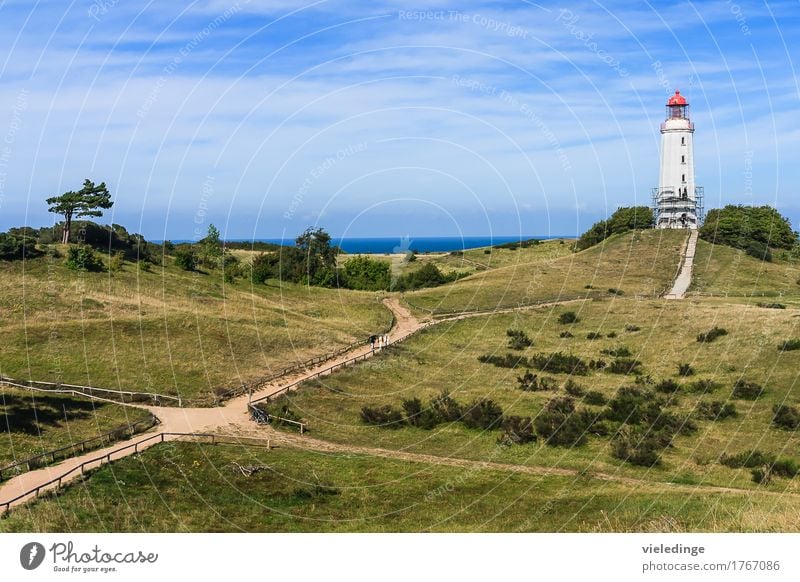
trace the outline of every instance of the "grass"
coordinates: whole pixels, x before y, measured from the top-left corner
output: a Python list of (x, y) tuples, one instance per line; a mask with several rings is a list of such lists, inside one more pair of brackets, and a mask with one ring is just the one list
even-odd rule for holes
[(744, 251), (721, 245), (714, 245), (700, 239), (697, 244), (692, 284), (689, 290), (698, 293), (728, 296), (745, 296), (768, 297), (786, 296), (800, 298), (800, 264), (779, 259), (776, 252), (774, 262), (763, 262), (747, 255)]
[(0, 453), (0, 467), (107, 433), (122, 426), (126, 426), (150, 416), (147, 412), (140, 409), (65, 395), (44, 394), (0, 385), (0, 422), (2, 426)]
[[(680, 255), (686, 236), (685, 232), (666, 230), (650, 230), (625, 233), (609, 238), (601, 244), (581, 252), (553, 257), (543, 253), (532, 255), (533, 260), (523, 263), (515, 263), (478, 273), (451, 285), (405, 294), (407, 304), (423, 313), (442, 314), (473, 310), (486, 310), (575, 297), (596, 297), (609, 295), (606, 289), (620, 291), (627, 296), (658, 296), (669, 289), (679, 267)], [(517, 254), (523, 251), (504, 251)]]
[(3, 335), (0, 372), (6, 376), (98, 386), (108, 388), (158, 393), (211, 402), (216, 387), (233, 387), (299, 361), (331, 351), (388, 328), (392, 316), (373, 293), (314, 288), (276, 282), (254, 286), (245, 280), (225, 285), (218, 273), (202, 274), (183, 271), (170, 264), (146, 274), (128, 262), (120, 273), (78, 273), (65, 269), (62, 260), (45, 257), (25, 262), (0, 262), (0, 329)]
[[(709, 299), (698, 302), (668, 302), (656, 300), (587, 300), (576, 310), (581, 318), (574, 338), (560, 338), (563, 326), (556, 321), (563, 307), (471, 318), (432, 327), (366, 363), (324, 379), (307, 383), (300, 391), (289, 396), (290, 406), (308, 422), (314, 437), (332, 441), (480, 460), (496, 453), (501, 462), (604, 471), (664, 483), (678, 474), (690, 474), (702, 483), (750, 488), (749, 475), (738, 474), (715, 465), (715, 455), (757, 446), (781, 455), (800, 449), (800, 436), (771, 427), (772, 407), (778, 403), (797, 403), (799, 395), (794, 387), (800, 367), (800, 354), (774, 350), (779, 338), (788, 336), (798, 325), (796, 309), (763, 311), (751, 306)], [(657, 381), (675, 377), (677, 363), (690, 363), (696, 371), (691, 379), (679, 379), (678, 404), (669, 410), (682, 418), (689, 418), (697, 404), (705, 399), (728, 400), (734, 382), (741, 377), (768, 387), (759, 401), (738, 403), (739, 417), (720, 422), (700, 421), (695, 435), (678, 437), (673, 448), (666, 450), (661, 468), (651, 470), (636, 468), (611, 457), (608, 437), (592, 437), (587, 446), (575, 449), (553, 448), (540, 444), (513, 447), (494, 453), (498, 431), (483, 432), (466, 429), (459, 423), (445, 424), (429, 431), (412, 428), (393, 430), (363, 425), (359, 418), (360, 407), (390, 404), (399, 409), (403, 398), (418, 397), (424, 402), (446, 389), (462, 404), (484, 397), (496, 400), (508, 414), (535, 417), (554, 393), (518, 391), (516, 378), (524, 369), (503, 369), (477, 361), (480, 354), (506, 354), (506, 330), (512, 326), (529, 334), (535, 345), (514, 355), (557, 352), (572, 353), (587, 361), (603, 357), (602, 351), (616, 350), (628, 339), (633, 358), (643, 362), (643, 375)], [(620, 386), (634, 384), (634, 378), (597, 371), (577, 382), (610, 398)], [(694, 336), (722, 320), (731, 333), (711, 344), (697, 344)], [(682, 387), (698, 379), (710, 379), (722, 385), (712, 395), (692, 393)], [(621, 337), (591, 341), (584, 339), (586, 330), (617, 331)], [(624, 328), (632, 323), (640, 327), (633, 342)], [(800, 490), (800, 481), (783, 485), (792, 490)], [(568, 378), (565, 374), (553, 374), (562, 385)]]
[[(47, 497), (0, 520), (0, 531), (143, 532), (319, 532), (439, 531), (443, 532), (584, 531), (797, 531), (796, 499), (754, 494), (707, 495), (656, 484), (631, 489), (628, 485), (594, 479), (590, 472), (580, 476), (538, 476), (470, 467), (456, 467), (356, 455), (311, 453), (290, 449), (267, 450), (170, 442), (98, 470), (82, 485), (68, 488), (56, 496)], [(248, 477), (232, 468), (232, 463), (269, 467)]]

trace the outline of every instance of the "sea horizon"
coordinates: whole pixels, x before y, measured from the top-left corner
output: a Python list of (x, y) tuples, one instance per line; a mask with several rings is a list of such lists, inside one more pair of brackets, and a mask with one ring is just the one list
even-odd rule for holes
[[(530, 240), (549, 240), (576, 237), (563, 235), (487, 235), (485, 236), (458, 236), (448, 237), (444, 236), (364, 237), (332, 237), (332, 243), (348, 254), (389, 254), (413, 251), (418, 253), (445, 252), (459, 251)], [(283, 238), (277, 237), (268, 237), (255, 239), (237, 238), (225, 239), (225, 243), (268, 243), (289, 246), (294, 244), (294, 237)], [(198, 242), (188, 239), (176, 239), (170, 241), (176, 244)], [(164, 241), (151, 241), (158, 244)]]

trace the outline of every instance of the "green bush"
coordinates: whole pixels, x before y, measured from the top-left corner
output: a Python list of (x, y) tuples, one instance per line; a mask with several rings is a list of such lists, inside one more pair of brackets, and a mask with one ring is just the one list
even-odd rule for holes
[(750, 400), (755, 400), (763, 394), (764, 389), (760, 384), (739, 379), (734, 384), (731, 396), (732, 398)]
[(350, 289), (373, 291), (388, 290), (391, 282), (391, 266), (388, 262), (374, 259), (364, 256), (357, 256), (347, 260), (344, 264), (340, 271), (340, 284)]
[(501, 407), (491, 399), (482, 398), (475, 401), (468, 406), (464, 412), (462, 419), (463, 423), (469, 428), (488, 430), (499, 427), (503, 416), (503, 411)]
[(623, 358), (630, 357), (632, 354), (631, 350), (626, 346), (622, 345), (614, 348), (606, 348), (600, 351), (601, 353), (609, 356)]
[(573, 399), (568, 397), (556, 397), (547, 403), (544, 409), (536, 418), (534, 422), (537, 434), (546, 440), (548, 445), (574, 447), (585, 444), (590, 429), (598, 417), (588, 411), (576, 411)]
[(723, 454), (719, 460), (720, 464), (732, 468), (751, 468), (766, 465), (772, 465), (776, 460), (774, 455), (770, 454), (755, 449), (751, 451), (744, 451), (733, 455)]
[(757, 303), (757, 307), (772, 309), (786, 309), (786, 305), (785, 304), (777, 303), (770, 303), (761, 302)]
[(403, 426), (404, 422), (402, 413), (389, 405), (374, 407), (363, 406), (360, 413), (362, 421), (367, 424), (376, 425), (391, 428), (399, 428)]
[(687, 363), (679, 363), (678, 366), (678, 375), (682, 377), (686, 377), (694, 375), (695, 371), (691, 364)]
[(607, 332), (606, 337), (611, 338), (616, 338), (618, 334), (617, 333), (616, 331), (612, 331), (608, 333)]
[[(25, 234), (25, 229), (12, 229), (19, 231), (24, 231), (19, 234), (12, 234), (10, 230), (8, 233), (0, 233), (0, 260), (12, 261), (17, 260), (21, 260), (24, 258), (30, 258), (37, 255), (35, 235), (31, 236)], [(30, 229), (32, 233), (39, 233), (37, 231)]]
[(580, 319), (577, 314), (573, 311), (566, 311), (568, 312), (561, 313), (558, 318), (558, 322), (562, 324), (570, 324), (579, 323)]
[(586, 337), (586, 339), (591, 340), (595, 340), (600, 339), (604, 336), (601, 333), (597, 332), (589, 332)]
[(666, 379), (656, 384), (655, 384), (654, 388), (656, 391), (668, 394), (673, 394), (679, 391), (681, 387), (677, 382), (671, 379)]
[(731, 417), (737, 417), (737, 412), (734, 403), (725, 403), (721, 401), (700, 401), (695, 410), (695, 416), (700, 419), (706, 420), (719, 421)]
[(176, 266), (186, 271), (194, 271), (197, 267), (198, 263), (198, 259), (195, 253), (190, 246), (181, 245), (175, 252), (175, 262)]
[(557, 389), (557, 384), (554, 379), (545, 377), (540, 377), (529, 370), (526, 370), (525, 374), (517, 379), (520, 389), (524, 391), (545, 391)]
[(461, 420), (463, 412), (462, 406), (450, 396), (450, 394), (445, 390), (431, 400), (430, 407), (436, 418), (441, 422), (453, 422)]
[(800, 339), (792, 339), (783, 341), (778, 347), (778, 350), (783, 352), (784, 351), (794, 351), (800, 349)]
[(602, 392), (594, 390), (587, 392), (582, 401), (586, 404), (596, 406), (603, 406), (607, 403), (607, 399)]
[(800, 412), (796, 407), (787, 405), (775, 405), (773, 408), (774, 417), (773, 415), (772, 423), (777, 427), (795, 431), (800, 425)]
[(609, 294), (620, 296), (625, 294), (622, 290), (615, 288), (610, 288), (607, 290)]
[(575, 245), (577, 251), (583, 250), (601, 242), (611, 235), (637, 229), (649, 228), (654, 222), (653, 210), (645, 205), (636, 207), (623, 207), (614, 212), (610, 218), (596, 223), (579, 238)]
[(717, 390), (720, 386), (720, 384), (710, 379), (699, 379), (687, 385), (685, 389), (687, 392), (694, 393), (701, 393), (703, 394)]
[(533, 345), (533, 341), (529, 338), (525, 332), (521, 330), (508, 329), (506, 333), (509, 338), (509, 349), (518, 350), (522, 350)]
[(478, 356), (478, 360), (482, 363), (488, 363), (498, 367), (513, 369), (519, 367), (530, 367), (528, 359), (524, 356), (508, 353), (504, 356), (500, 356), (491, 354)]
[(627, 375), (640, 373), (641, 362), (637, 359), (623, 358), (617, 358), (606, 368), (611, 373)]
[(772, 255), (768, 246), (758, 241), (750, 241), (745, 250), (746, 254), (761, 261), (772, 262)]
[(639, 466), (652, 467), (660, 464), (661, 458), (662, 443), (649, 431), (640, 427), (630, 427), (625, 427), (616, 434), (611, 443), (613, 456), (628, 463)]
[(573, 338), (574, 336), (571, 332), (567, 331), (562, 331), (559, 335), (560, 338)]
[(715, 327), (708, 331), (698, 334), (697, 341), (701, 343), (710, 343), (716, 340), (717, 338), (728, 335), (728, 331), (723, 328)]
[(580, 358), (571, 354), (565, 354), (561, 352), (557, 352), (549, 354), (539, 353), (530, 358), (529, 365), (543, 372), (557, 373), (561, 373), (577, 375), (588, 375), (589, 369), (588, 365)]
[(118, 251), (111, 256), (109, 260), (108, 270), (111, 272), (118, 272), (122, 271), (125, 257), (123, 252)]
[[(700, 238), (716, 244), (724, 244), (736, 248), (749, 250), (752, 243), (760, 243), (754, 247), (754, 254), (758, 255), (764, 248), (771, 247), (790, 250), (798, 243), (797, 233), (793, 232), (788, 219), (782, 216), (776, 209), (769, 206), (739, 206), (729, 205), (721, 209), (708, 210), (704, 223), (699, 232)], [(764, 258), (762, 253), (758, 258)]]
[(574, 380), (570, 378), (567, 381), (564, 386), (565, 391), (571, 396), (576, 397), (582, 397), (586, 395), (586, 391), (581, 385), (577, 384)]
[(95, 272), (102, 271), (104, 267), (102, 260), (97, 256), (91, 247), (84, 245), (70, 245), (67, 252), (66, 263), (67, 268), (77, 271), (84, 271)]
[(625, 327), (625, 331), (628, 332), (636, 332), (640, 331), (641, 328), (639, 326), (631, 324), (627, 324)]
[(498, 442), (509, 445), (514, 444), (524, 444), (536, 441), (536, 436), (534, 432), (532, 419), (530, 417), (512, 416), (503, 417), (501, 427), (503, 432), (498, 439)]

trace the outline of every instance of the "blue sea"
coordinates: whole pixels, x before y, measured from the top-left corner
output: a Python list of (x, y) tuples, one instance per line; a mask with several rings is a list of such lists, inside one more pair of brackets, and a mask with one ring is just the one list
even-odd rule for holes
[[(441, 237), (385, 237), (379, 238), (357, 237), (345, 237), (341, 238), (333, 237), (332, 244), (339, 246), (345, 253), (356, 254), (372, 254), (401, 253), (411, 251), (415, 251), (419, 253), (434, 252), (447, 252), (464, 250), (532, 239), (542, 240), (556, 238), (564, 238), (557, 236), (518, 236), (493, 236)], [(265, 238), (258, 241), (289, 245), (294, 245), (294, 239), (285, 239)]]

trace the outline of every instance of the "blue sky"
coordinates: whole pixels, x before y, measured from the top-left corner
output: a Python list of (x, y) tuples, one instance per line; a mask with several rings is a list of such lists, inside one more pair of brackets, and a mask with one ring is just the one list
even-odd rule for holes
[(554, 4), (523, 2), (299, 2), (292, 0), (209, 0), (176, 3), (123, 0), (40, 1), (0, 0), (0, 227), (52, 224), (43, 199), (79, 187), (84, 178), (107, 182), (117, 204), (104, 217), (152, 238), (192, 239), (214, 222), (228, 238), (291, 236), (311, 225), (345, 236), (576, 234), (620, 205), (647, 204), (658, 175), (659, 125), (667, 96), (677, 87), (689, 98), (695, 123), (697, 183), (704, 186), (707, 209), (727, 203), (773, 204), (800, 225), (798, 145), (800, 138), (798, 63), (800, 49), (800, 6), (797, 2), (573, 2)]

